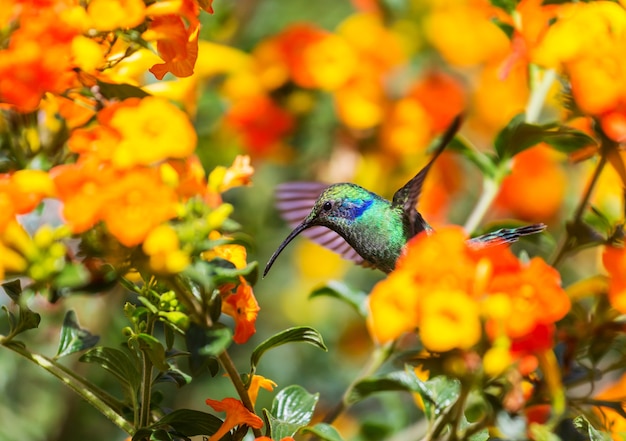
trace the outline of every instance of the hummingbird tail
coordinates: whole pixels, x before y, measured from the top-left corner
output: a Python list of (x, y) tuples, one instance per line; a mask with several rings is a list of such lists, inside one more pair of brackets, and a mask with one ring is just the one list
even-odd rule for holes
[(546, 224), (541, 223), (515, 228), (504, 228), (470, 239), (468, 242), (472, 245), (479, 248), (484, 247), (516, 242), (520, 237), (539, 233), (546, 229)]

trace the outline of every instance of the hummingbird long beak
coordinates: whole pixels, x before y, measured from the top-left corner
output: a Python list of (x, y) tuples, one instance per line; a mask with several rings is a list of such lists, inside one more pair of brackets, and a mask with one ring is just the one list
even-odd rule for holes
[(269, 271), (274, 262), (278, 256), (287, 245), (299, 234), (304, 230), (312, 226), (305, 220), (297, 226), (287, 237), (280, 245), (270, 258), (265, 268), (263, 273), (263, 277), (265, 277)]

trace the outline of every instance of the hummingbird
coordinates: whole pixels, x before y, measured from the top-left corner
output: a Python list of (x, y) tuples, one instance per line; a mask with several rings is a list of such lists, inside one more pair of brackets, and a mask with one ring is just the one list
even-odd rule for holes
[[(391, 272), (409, 239), (424, 231), (429, 234), (434, 231), (416, 208), (425, 178), (434, 163), (459, 130), (462, 118), (459, 114), (441, 137), (430, 160), (417, 174), (395, 193), (390, 201), (358, 185), (351, 183), (324, 184), (316, 182), (292, 182), (279, 185), (277, 189), (277, 207), (283, 218), (294, 228), (271, 256), (263, 273), (264, 278), (280, 253), (297, 235), (301, 234), (361, 266), (378, 269), (386, 273)], [(546, 228), (545, 224), (540, 223), (516, 228), (505, 228), (468, 240), (473, 246), (482, 247), (515, 242), (522, 236), (538, 233)]]

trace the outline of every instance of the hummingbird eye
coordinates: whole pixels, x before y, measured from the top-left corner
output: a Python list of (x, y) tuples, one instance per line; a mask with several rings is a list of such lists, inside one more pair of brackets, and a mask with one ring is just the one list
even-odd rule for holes
[(330, 211), (332, 207), (332, 203), (328, 201), (324, 203), (322, 207), (324, 211)]

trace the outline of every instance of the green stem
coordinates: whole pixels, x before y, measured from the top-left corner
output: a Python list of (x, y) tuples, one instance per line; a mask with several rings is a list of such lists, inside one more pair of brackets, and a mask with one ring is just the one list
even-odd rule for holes
[(3, 340), (2, 345), (6, 348), (18, 354), (42, 368), (58, 379), (90, 404), (122, 430), (131, 435), (135, 434), (135, 429), (133, 425), (119, 414), (115, 409), (115, 399), (111, 397), (103, 391), (99, 390), (86, 380), (53, 360), (41, 355), (30, 352), (20, 344), (16, 343), (6, 344)]
[(329, 424), (331, 424), (350, 404), (350, 397), (353, 389), (359, 382), (375, 373), (389, 357), (392, 354), (395, 341), (392, 341), (380, 346), (377, 346), (372, 353), (368, 361), (361, 372), (347, 388), (342, 397), (341, 401), (324, 417), (323, 422)]
[(557, 75), (555, 69), (549, 69), (545, 70), (542, 78), (536, 83), (533, 78), (538, 72), (539, 67), (530, 65), (531, 87), (532, 92), (525, 110), (525, 121), (528, 123), (536, 123), (538, 120), (546, 97)]
[(472, 212), (469, 216), (464, 226), (465, 231), (469, 234), (476, 230), (476, 229), (489, 209), (499, 191), (499, 183), (489, 177), (485, 177), (483, 181), (483, 187), (481, 195)]
[[(147, 351), (141, 351), (142, 361), (141, 404), (139, 424), (139, 427), (145, 427), (149, 425), (151, 413), (150, 405), (152, 388), (152, 373), (153, 365)], [(154, 328), (154, 321), (151, 317), (147, 322), (147, 326), (146, 333), (152, 336)]]
[[(255, 413), (254, 407), (251, 401), (246, 388), (241, 379), (240, 375), (227, 351), (223, 351), (218, 357), (220, 363), (227, 373), (246, 409), (253, 413)], [(252, 428), (255, 438), (261, 437), (262, 433), (260, 429)]]
[[(607, 161), (605, 149), (601, 149), (601, 155), (586, 190), (581, 199), (575, 211), (571, 224), (575, 226), (580, 222), (589, 202), (594, 188), (597, 183), (603, 169)], [(550, 260), (552, 265), (556, 267), (571, 249), (574, 245), (572, 236), (569, 229), (566, 229), (565, 236), (561, 239), (558, 247), (553, 256)]]

